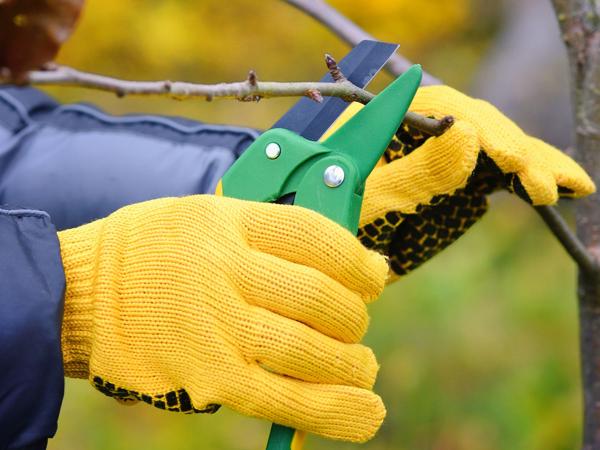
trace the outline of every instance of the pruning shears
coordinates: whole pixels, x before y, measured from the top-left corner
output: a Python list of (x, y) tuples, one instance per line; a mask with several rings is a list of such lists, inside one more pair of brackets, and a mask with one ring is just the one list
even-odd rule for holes
[[(317, 211), (353, 232), (357, 232), (366, 179), (381, 157), (402, 120), (420, 84), (422, 73), (420, 66), (415, 65), (393, 82), (342, 126), (322, 141), (318, 141), (348, 104), (338, 98), (328, 98), (321, 105), (303, 98), (271, 128), (254, 141), (224, 176), (217, 187), (217, 194), (245, 200), (294, 204)], [(340, 64), (340, 68), (352, 82), (361, 87), (365, 86), (381, 68), (396, 49), (397, 45), (363, 40)], [(273, 424), (267, 445), (267, 450), (300, 450), (305, 434), (283, 425)], [(324, 81), (332, 80), (326, 76)]]

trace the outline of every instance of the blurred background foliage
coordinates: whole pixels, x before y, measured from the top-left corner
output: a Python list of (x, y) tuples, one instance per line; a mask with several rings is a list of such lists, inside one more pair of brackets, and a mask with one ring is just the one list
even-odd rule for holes
[[(306, 449), (433, 449), (437, 450), (546, 449), (572, 449), (579, 445), (581, 404), (574, 266), (531, 209), (506, 193), (493, 196), (490, 211), (474, 229), (440, 256), (387, 289), (382, 298), (371, 306), (372, 324), (366, 340), (377, 352), (382, 367), (376, 389), (383, 397), (389, 410), (387, 420), (376, 438), (362, 447), (310, 437)], [(322, 55), (326, 51), (341, 59), (348, 47), (316, 22), (280, 1), (218, 0), (88, 0), (79, 28), (61, 52), (58, 61), (83, 69), (131, 79), (164, 79), (211, 82), (240, 80), (253, 68), (263, 80), (317, 80), (325, 71)], [(492, 100), (531, 132), (564, 147), (570, 142), (563, 53), (549, 3), (545, 0), (381, 0), (374, 2), (336, 0), (331, 2), (377, 38), (400, 43), (402, 52), (451, 85)], [(262, 449), (269, 429), (266, 423), (223, 410), (213, 416), (188, 416), (164, 412), (142, 405), (124, 407), (94, 391), (85, 381), (68, 380), (57, 436), (50, 443), (49, 449)], [(140, 97), (120, 99), (108, 94), (79, 89), (54, 88), (47, 90), (62, 101), (90, 101), (114, 114), (145, 112), (184, 116), (200, 120), (268, 128), (294, 101), (277, 98), (256, 103), (185, 101)], [(381, 74), (371, 87), (375, 92), (390, 79)], [(562, 207), (569, 217), (569, 205)]]

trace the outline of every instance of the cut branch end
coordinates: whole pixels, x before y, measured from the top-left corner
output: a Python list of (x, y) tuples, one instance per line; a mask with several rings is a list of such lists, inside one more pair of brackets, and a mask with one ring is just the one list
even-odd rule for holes
[(450, 115), (448, 115), (439, 120), (439, 126), (438, 130), (439, 132), (438, 136), (442, 134), (454, 125), (455, 121), (454, 117)]

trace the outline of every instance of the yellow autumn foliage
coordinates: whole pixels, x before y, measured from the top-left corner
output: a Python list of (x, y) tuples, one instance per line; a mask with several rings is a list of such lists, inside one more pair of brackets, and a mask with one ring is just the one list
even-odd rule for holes
[[(325, 28), (284, 2), (275, 0), (256, 1), (246, 0), (219, 1), (215, 0), (88, 0), (78, 29), (61, 54), (61, 61), (81, 67), (135, 76), (161, 74), (181, 74), (200, 79), (239, 76), (240, 66), (259, 65), (261, 69), (286, 74), (290, 72), (288, 64), (300, 61), (310, 51), (337, 40)], [(353, 20), (380, 39), (402, 44), (404, 52), (416, 56), (417, 52), (462, 29), (468, 19), (468, 0), (412, 0), (344, 1), (338, 0), (331, 3)]]
[(413, 56), (444, 38), (462, 31), (469, 18), (470, 5), (468, 0), (405, 0), (347, 1), (337, 0), (330, 3), (362, 27), (383, 40), (400, 43), (405, 54), (409, 53)]

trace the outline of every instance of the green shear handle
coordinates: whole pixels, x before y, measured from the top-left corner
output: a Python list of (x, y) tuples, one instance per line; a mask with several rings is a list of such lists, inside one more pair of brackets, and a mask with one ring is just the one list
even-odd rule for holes
[[(356, 234), (358, 226), (366, 179), (378, 162), (406, 113), (420, 83), (422, 72), (420, 65), (415, 65), (393, 82), (340, 128), (322, 142), (310, 141), (288, 130), (275, 128), (265, 132), (252, 144), (223, 177), (220, 188), (223, 195), (240, 199), (264, 202), (276, 202), (285, 199), (296, 205), (315, 210)], [(293, 429), (280, 425), (273, 425), (266, 450), (300, 450), (301, 440), (296, 440), (292, 448), (295, 433)]]

